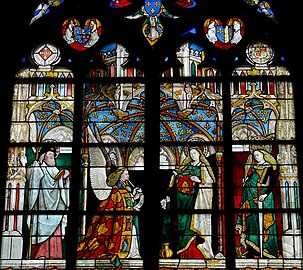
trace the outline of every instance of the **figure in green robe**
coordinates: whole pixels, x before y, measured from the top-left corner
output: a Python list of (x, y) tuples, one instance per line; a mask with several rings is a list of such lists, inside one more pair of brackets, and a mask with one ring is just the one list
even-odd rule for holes
[[(251, 258), (257, 257), (276, 258), (278, 257), (278, 244), (277, 231), (276, 216), (274, 212), (275, 204), (273, 189), (276, 184), (276, 179), (275, 172), (277, 169), (277, 163), (273, 156), (265, 150), (259, 149), (261, 150), (254, 150), (252, 154), (248, 157), (248, 162), (249, 166), (246, 169), (245, 176), (243, 180), (243, 192), (240, 205), (240, 209), (244, 211), (239, 214), (236, 221), (236, 229), (240, 236), (240, 242), (246, 252), (242, 252), (244, 257)], [(269, 209), (268, 213), (263, 211)]]

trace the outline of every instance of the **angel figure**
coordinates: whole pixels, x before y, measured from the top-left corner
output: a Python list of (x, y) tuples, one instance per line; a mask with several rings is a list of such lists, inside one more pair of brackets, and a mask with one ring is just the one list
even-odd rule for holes
[(36, 9), (32, 18), (30, 22), (30, 25), (37, 20), (46, 14), (48, 14), (51, 8), (54, 7), (58, 6), (64, 2), (64, 0), (48, 0), (48, 2), (47, 3), (41, 2)]
[(163, 26), (159, 18), (160, 16), (164, 16), (170, 18), (179, 18), (178, 16), (174, 16), (169, 13), (162, 4), (160, 0), (145, 0), (145, 5), (141, 7), (141, 9), (134, 14), (129, 16), (126, 16), (126, 18), (131, 19), (136, 19), (145, 16), (147, 17), (143, 24), (142, 30), (144, 35), (150, 44), (150, 45), (154, 45), (162, 35), (163, 31)]
[[(116, 269), (122, 269), (122, 264), (120, 259), (135, 258), (141, 258), (140, 252), (139, 229), (138, 216), (126, 212), (131, 211), (139, 211), (143, 204), (144, 198), (141, 188), (135, 187), (129, 180), (129, 172), (127, 168), (123, 167), (119, 167), (107, 176), (106, 183), (109, 191), (107, 197), (100, 200), (97, 210), (103, 214), (98, 214), (94, 215), (85, 236), (77, 247), (77, 259), (109, 259)], [(109, 211), (109, 215), (105, 213)]]
[(251, 6), (256, 6), (258, 12), (263, 14), (274, 20), (275, 20), (275, 16), (274, 13), (271, 8), (268, 2), (264, 0), (245, 0), (246, 3)]

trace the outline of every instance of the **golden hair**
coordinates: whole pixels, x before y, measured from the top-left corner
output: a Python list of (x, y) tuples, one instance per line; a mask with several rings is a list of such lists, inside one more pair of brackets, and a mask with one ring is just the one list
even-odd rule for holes
[(109, 175), (107, 178), (106, 183), (107, 181), (107, 185), (112, 186), (114, 186), (119, 180), (122, 174), (125, 170), (128, 170), (124, 167), (119, 167), (119, 168), (110, 174)]
[(182, 163), (182, 164), (179, 168), (180, 172), (181, 171), (185, 170), (188, 165), (189, 165), (192, 160), (189, 153), (191, 149), (194, 149), (198, 151), (200, 155), (199, 161), (200, 160), (203, 165), (204, 163), (213, 181), (216, 182), (215, 176), (211, 167), (201, 148), (197, 146), (193, 146), (195, 147), (190, 147), (188, 150), (188, 154)]

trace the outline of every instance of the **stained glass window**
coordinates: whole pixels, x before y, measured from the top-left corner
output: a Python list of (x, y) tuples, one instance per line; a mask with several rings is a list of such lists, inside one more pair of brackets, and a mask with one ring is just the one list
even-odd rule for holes
[[(22, 69), (16, 74), (16, 78), (29, 79), (29, 82), (15, 84), (14, 89), (10, 135), (11, 146), (8, 152), (8, 168), (6, 182), (5, 209), (7, 213), (4, 217), (1, 254), (2, 264), (14, 267), (25, 267), (21, 259), (25, 259), (28, 263), (27, 267), (44, 266), (44, 260), (33, 262), (37, 258), (48, 258), (57, 259), (59, 266), (66, 253), (66, 240), (65, 235), (67, 223), (67, 213), (70, 203), (70, 196), (69, 191), (71, 175), (71, 164), (72, 148), (67, 145), (73, 140), (74, 104), (74, 84), (67, 81), (73, 78), (72, 70), (55, 66), (60, 60), (60, 50), (52, 44), (42, 44), (35, 47), (32, 52), (31, 58), (35, 66)], [(66, 83), (56, 81), (57, 77), (67, 79)], [(48, 83), (40, 79), (50, 79)]]
[(144, 169), (144, 149), (143, 144), (145, 140), (145, 91), (144, 84), (138, 82), (126, 83), (106, 83), (105, 77), (134, 77), (142, 73), (138, 70), (129, 70), (123, 65), (128, 59), (128, 52), (121, 44), (112, 43), (102, 48), (101, 53), (107, 72), (102, 72), (98, 70), (91, 70), (88, 74), (95, 76), (98, 72), (100, 80), (96, 83), (87, 83), (84, 88), (82, 118), (83, 116), (82, 139), (85, 145), (81, 148), (83, 163), (83, 177), (80, 194), (81, 208), (83, 215), (80, 216), (80, 228), (77, 247), (77, 266), (86, 268), (88, 264), (96, 266), (95, 259), (100, 259), (99, 267), (105, 267), (109, 261), (114, 267), (119, 268), (126, 262), (130, 268), (142, 267), (143, 265), (140, 248), (140, 240), (142, 231), (140, 227), (141, 217), (140, 212), (144, 202), (144, 195), (142, 189), (144, 182), (141, 176)]
[[(167, 82), (163, 82), (160, 86), (160, 142), (165, 143), (170, 142), (174, 145), (160, 145), (160, 170), (163, 194), (160, 202), (163, 210), (159, 266), (161, 269), (169, 266), (173, 268), (204, 268), (211, 264), (221, 268), (225, 268), (225, 235), (223, 207), (224, 188), (224, 177), (222, 170), (224, 150), (222, 146), (223, 136), (223, 117), (222, 86), (220, 82), (208, 81), (207, 78), (219, 77), (220, 73), (217, 69), (201, 65), (205, 58), (206, 49), (197, 43), (187, 42), (180, 45), (176, 52), (178, 59), (182, 65), (179, 71), (184, 77), (184, 82), (174, 82), (171, 72), (164, 72), (164, 79), (171, 79)], [(188, 79), (193, 76), (196, 80)], [(202, 77), (206, 80), (200, 82)]]
[(279, 4), (271, 5), (265, 1), (243, 1), (239, 3), (201, 3), (197, 1), (78, 1), (74, 3), (61, 0), (33, 4), (27, 21), (29, 38), (26, 50), (18, 46), (17, 54), (21, 59), (12, 78), (10, 104), (5, 106), (9, 115), (7, 140), (2, 143), (5, 163), (2, 200), (2, 221), (0, 269), (162, 269), (267, 269), (301, 269), (303, 263), (300, 172), (300, 120), (293, 62), (288, 61), (283, 46), (286, 42), (278, 31), (280, 15), (276, 8)]
[[(236, 68), (233, 76), (267, 76), (266, 80), (255, 79), (233, 84), (231, 88), (231, 115), (233, 147), (234, 195), (235, 214), (236, 244), (236, 255), (237, 259), (236, 266), (240, 267), (244, 265), (253, 268), (263, 263), (264, 259), (272, 258), (277, 268), (284, 268), (291, 266), (298, 266), (302, 263), (296, 259), (302, 258), (301, 247), (301, 228), (299, 214), (297, 206), (299, 202), (297, 156), (297, 150), (293, 142), (296, 137), (294, 121), (294, 103), (293, 88), (291, 82), (280, 80), (272, 82), (271, 77), (282, 76), (289, 76), (289, 71), (284, 67), (271, 65), (275, 52), (270, 45), (262, 42), (255, 42), (247, 46), (247, 59), (251, 64), (251, 66)], [(287, 213), (287, 209), (295, 210), (293, 214)], [(250, 263), (246, 261), (249, 257)]]

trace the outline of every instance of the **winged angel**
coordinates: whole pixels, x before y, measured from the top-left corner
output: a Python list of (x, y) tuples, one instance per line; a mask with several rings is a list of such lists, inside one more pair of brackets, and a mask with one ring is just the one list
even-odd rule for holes
[(46, 14), (48, 14), (50, 10), (51, 9), (60, 5), (65, 1), (63, 0), (48, 0), (47, 3), (43, 2), (40, 3), (36, 9), (30, 22), (30, 25), (37, 20)]
[[(99, 202), (97, 209), (102, 215), (98, 214), (94, 215), (89, 226), (85, 236), (79, 243), (77, 249), (77, 255), (78, 259), (106, 259), (110, 261), (116, 269), (121, 269), (122, 265), (120, 259), (131, 258), (141, 258), (140, 252), (138, 215), (136, 215), (136, 211), (140, 211), (144, 201), (144, 196), (141, 188), (134, 186), (129, 179), (129, 173), (127, 168), (122, 166), (117, 166), (117, 169), (111, 172), (109, 171), (111, 163), (109, 158), (109, 154), (105, 148), (94, 147), (90, 147), (88, 151), (90, 166), (89, 172), (91, 185)], [(89, 142), (100, 142), (100, 137), (88, 127), (88, 136)], [(119, 164), (122, 158), (115, 160)]]
[(141, 9), (132, 15), (128, 16), (126, 16), (126, 18), (131, 19), (135, 19), (140, 18), (144, 16), (148, 17), (144, 20), (142, 30), (145, 37), (151, 45), (154, 45), (162, 35), (163, 31), (163, 26), (160, 20), (160, 16), (164, 16), (170, 18), (179, 18), (179, 16), (175, 16), (169, 13), (162, 4), (160, 0), (145, 0), (145, 4), (141, 8)]

